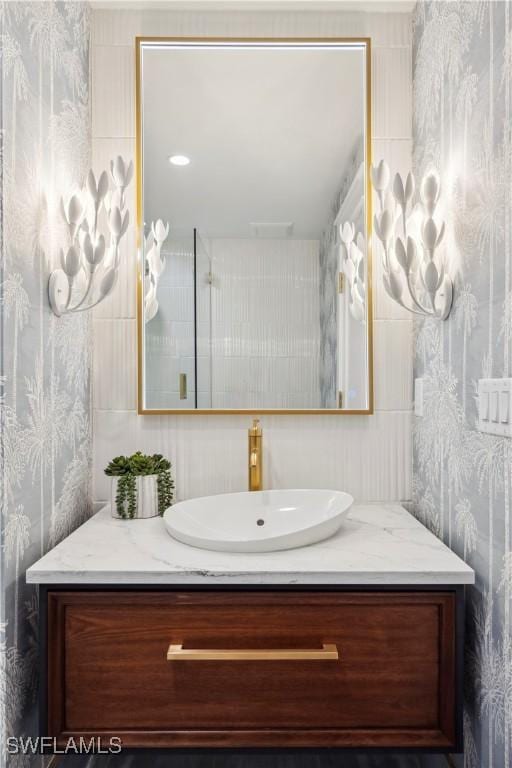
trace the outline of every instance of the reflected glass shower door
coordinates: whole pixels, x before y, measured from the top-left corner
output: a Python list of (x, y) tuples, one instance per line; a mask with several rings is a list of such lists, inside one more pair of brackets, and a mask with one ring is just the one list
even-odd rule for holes
[(197, 396), (195, 406), (197, 408), (212, 408), (212, 324), (211, 309), (212, 267), (208, 241), (202, 238), (197, 230), (194, 230), (194, 248), (195, 260), (194, 265), (195, 303), (195, 379)]
[(166, 264), (156, 285), (152, 284), (149, 269), (145, 269), (145, 340), (144, 344), (146, 407), (152, 409), (198, 409), (212, 407), (211, 383), (212, 379), (211, 318), (211, 265), (207, 244), (195, 230), (184, 234), (172, 229), (160, 253)]
[(193, 232), (181, 233), (171, 229), (168, 238), (163, 245), (161, 255), (166, 264), (156, 286), (156, 303), (150, 308), (147, 303), (150, 287), (147, 267), (145, 271), (145, 342), (144, 346), (146, 391), (146, 407), (153, 409), (163, 408), (182, 409), (194, 408), (196, 397), (195, 374), (194, 251)]

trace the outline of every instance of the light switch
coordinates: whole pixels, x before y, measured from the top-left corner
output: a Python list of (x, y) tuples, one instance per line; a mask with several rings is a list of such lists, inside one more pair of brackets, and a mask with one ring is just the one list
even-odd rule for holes
[(480, 379), (478, 383), (478, 431), (501, 436), (512, 437), (512, 379), (507, 377), (502, 379)]
[(490, 394), (490, 420), (495, 423), (498, 422), (498, 409), (499, 399), (498, 395), (499, 395), (498, 391), (492, 391)]

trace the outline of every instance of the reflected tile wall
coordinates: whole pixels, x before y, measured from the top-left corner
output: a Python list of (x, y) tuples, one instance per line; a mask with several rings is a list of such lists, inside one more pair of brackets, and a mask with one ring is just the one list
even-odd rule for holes
[(212, 346), (213, 356), (212, 377), (213, 407), (249, 408), (253, 407), (282, 408), (291, 407), (292, 400), (300, 408), (320, 408), (318, 372), (320, 345), (318, 240), (215, 239), (210, 241), (213, 274), (212, 291)]

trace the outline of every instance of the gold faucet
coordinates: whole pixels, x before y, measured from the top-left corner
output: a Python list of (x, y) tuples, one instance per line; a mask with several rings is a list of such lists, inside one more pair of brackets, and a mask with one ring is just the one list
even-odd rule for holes
[(249, 491), (258, 491), (262, 489), (262, 431), (258, 419), (254, 419), (252, 427), (248, 430), (249, 439), (248, 443), (249, 473)]

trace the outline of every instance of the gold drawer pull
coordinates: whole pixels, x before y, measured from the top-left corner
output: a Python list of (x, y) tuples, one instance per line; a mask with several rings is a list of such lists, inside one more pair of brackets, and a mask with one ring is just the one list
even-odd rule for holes
[(322, 661), (331, 660), (338, 660), (339, 656), (336, 644), (323, 644), (321, 649), (212, 649), (183, 649), (182, 644), (171, 644), (167, 652), (167, 661), (283, 661), (316, 660)]

